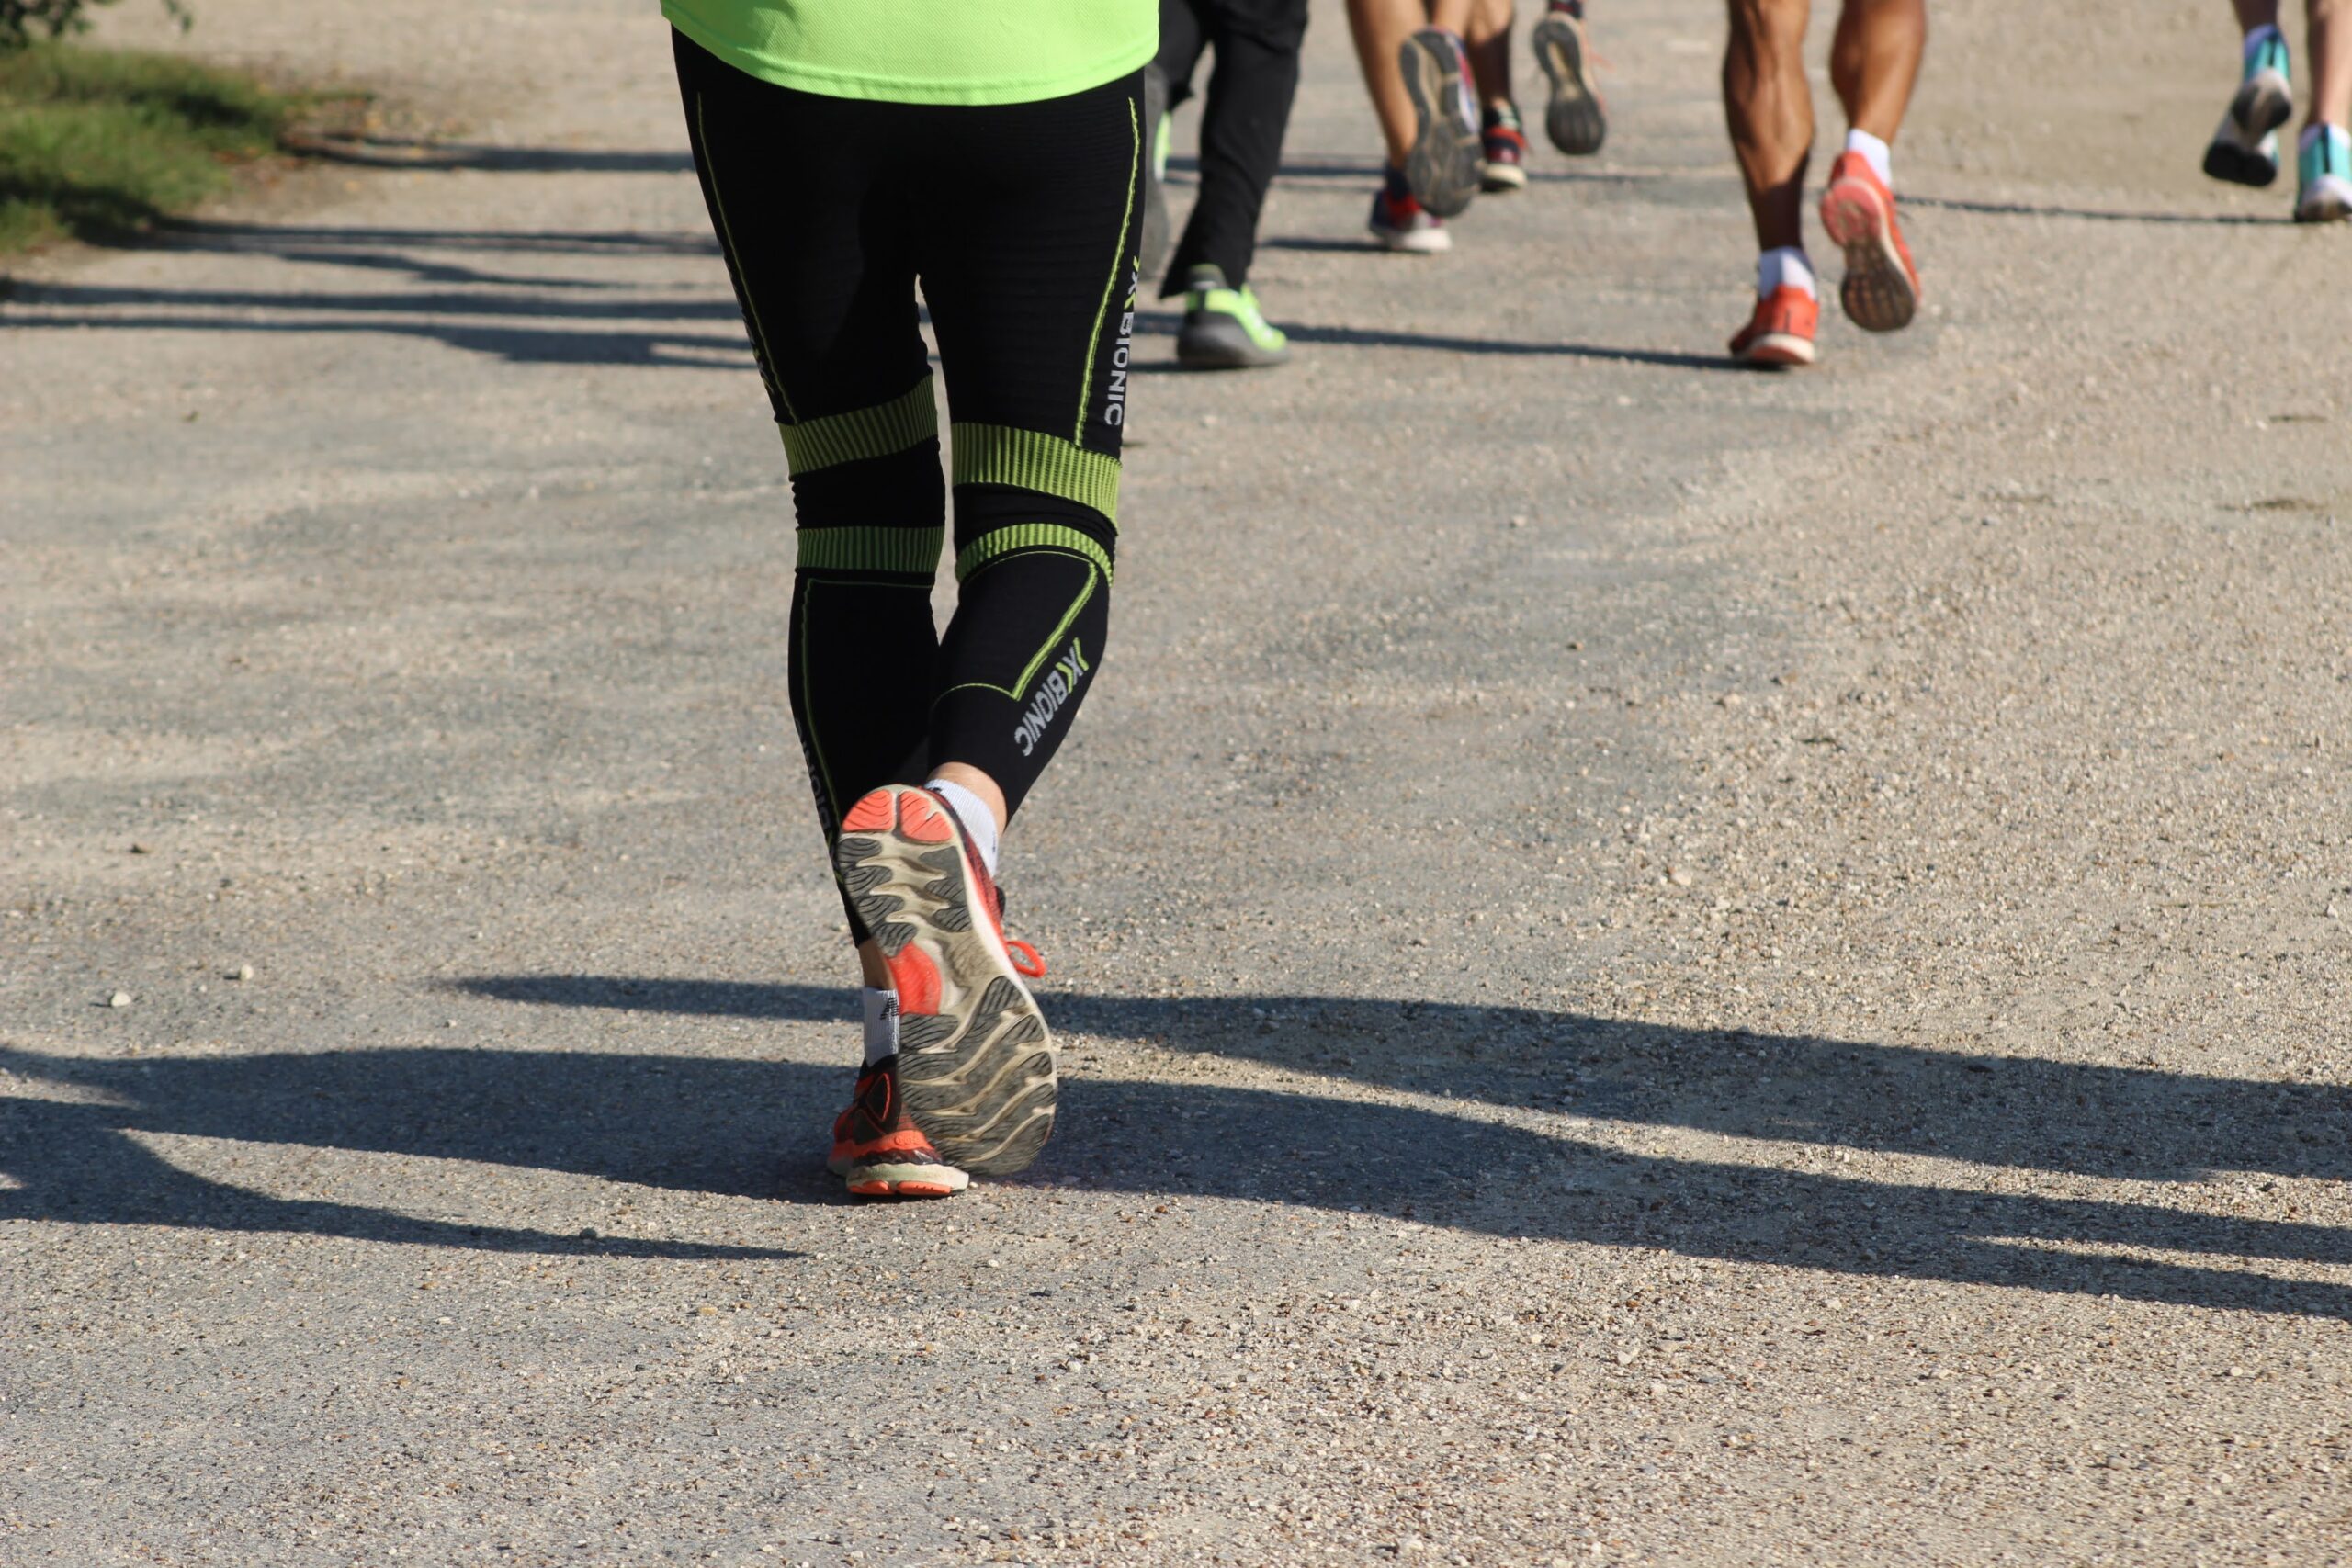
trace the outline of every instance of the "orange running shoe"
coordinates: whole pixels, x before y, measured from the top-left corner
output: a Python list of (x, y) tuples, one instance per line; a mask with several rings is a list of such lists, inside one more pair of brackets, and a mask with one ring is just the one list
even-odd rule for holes
[(1044, 966), (1033, 948), (1002, 935), (1001, 896), (947, 802), (925, 789), (892, 784), (866, 794), (844, 815), (834, 857), (843, 887), (886, 958), (900, 1010), (896, 1086), (912, 1122), (951, 1165), (978, 1175), (1007, 1175), (1028, 1167), (1050, 1134), (1058, 1085), (1051, 1037), (1023, 977), (1043, 977)]
[(852, 1104), (836, 1118), (828, 1170), (843, 1178), (852, 1194), (876, 1197), (945, 1197), (967, 1188), (967, 1174), (945, 1162), (908, 1114), (898, 1092), (896, 1056), (866, 1066), (858, 1078)]
[(1815, 340), (1820, 309), (1815, 297), (1795, 286), (1783, 284), (1770, 296), (1758, 298), (1750, 322), (1730, 341), (1730, 355), (1743, 363), (1763, 367), (1807, 366), (1815, 362)]
[(1831, 239), (1843, 248), (1847, 268), (1839, 294), (1846, 314), (1858, 326), (1870, 332), (1891, 332), (1905, 326), (1914, 319), (1920, 298), (1919, 278), (1899, 229), (1893, 195), (1861, 154), (1849, 151), (1837, 157), (1821, 205), (1820, 218)]

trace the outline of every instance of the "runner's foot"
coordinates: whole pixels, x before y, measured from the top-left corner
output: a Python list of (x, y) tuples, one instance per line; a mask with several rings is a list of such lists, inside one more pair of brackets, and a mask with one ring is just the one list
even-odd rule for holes
[(2293, 113), (2287, 46), (2275, 28), (2246, 51), (2242, 79), (2206, 152), (2202, 168), (2211, 177), (2257, 187), (2273, 184), (2278, 173), (2278, 144), (2276, 131)]
[(893, 784), (866, 794), (844, 816), (835, 857), (843, 886), (885, 956), (899, 1005), (898, 1089), (915, 1124), (951, 1165), (979, 1175), (1008, 1175), (1030, 1165), (1050, 1133), (1056, 1106), (1056, 1064), (1048, 1031), (1023, 977), (1044, 974), (1033, 949), (1005, 941), (1000, 925), (1001, 897), (951, 809), (928, 790)]
[(1606, 139), (1607, 125), (1604, 103), (1594, 81), (1581, 0), (1552, 0), (1546, 13), (1531, 34), (1531, 47), (1551, 86), (1545, 119), (1546, 134), (1558, 151), (1576, 157), (1598, 152)]
[(1284, 363), (1290, 356), (1285, 335), (1264, 320), (1251, 289), (1229, 288), (1219, 267), (1206, 264), (1193, 268), (1187, 277), (1186, 312), (1177, 343), (1179, 363), (1193, 368), (1238, 368), (1269, 367)]
[(2341, 221), (2352, 217), (2352, 138), (2343, 127), (2323, 124), (2304, 132), (2299, 151), (2299, 195), (2294, 216), (2299, 222)]
[(1820, 306), (1813, 295), (1795, 286), (1781, 286), (1767, 297), (1758, 297), (1750, 321), (1729, 342), (1730, 355), (1739, 362), (1758, 367), (1808, 366), (1815, 362), (1815, 340)]
[(1528, 145), (1515, 105), (1502, 104), (1487, 107), (1482, 117), (1481, 141), (1485, 172), (1481, 188), (1487, 193), (1503, 193), (1522, 190), (1527, 184), (1526, 159)]
[(1470, 73), (1464, 45), (1458, 34), (1429, 27), (1411, 34), (1399, 48), (1399, 67), (1417, 115), (1417, 130), (1405, 168), (1406, 180), (1414, 197), (1435, 217), (1452, 217), (1464, 211), (1479, 189), (1483, 174), (1478, 123), (1469, 89)]
[(837, 1117), (828, 1169), (843, 1178), (850, 1192), (858, 1196), (943, 1197), (966, 1189), (969, 1177), (943, 1159), (910, 1116), (899, 1095), (896, 1055), (867, 1066), (860, 1074), (851, 1105)]
[(1860, 153), (1849, 151), (1837, 157), (1821, 206), (1821, 220), (1829, 236), (1845, 250), (1846, 271), (1839, 293), (1847, 315), (1856, 325), (1871, 332), (1891, 332), (1907, 325), (1916, 314), (1920, 296), (1919, 279), (1897, 224), (1894, 197)]
[(1413, 254), (1440, 254), (1451, 249), (1452, 240), (1442, 220), (1426, 211), (1404, 187), (1402, 176), (1391, 172), (1386, 186), (1375, 194), (1367, 229), (1378, 243), (1387, 250)]

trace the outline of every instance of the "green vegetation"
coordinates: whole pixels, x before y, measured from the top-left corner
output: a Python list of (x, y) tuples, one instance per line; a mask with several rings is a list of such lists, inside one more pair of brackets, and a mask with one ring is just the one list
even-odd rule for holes
[(107, 241), (137, 233), (169, 213), (186, 210), (227, 186), (233, 164), (274, 151), (302, 100), (266, 89), (238, 73), (167, 56), (46, 43), (0, 53), (0, 254), (63, 237)]

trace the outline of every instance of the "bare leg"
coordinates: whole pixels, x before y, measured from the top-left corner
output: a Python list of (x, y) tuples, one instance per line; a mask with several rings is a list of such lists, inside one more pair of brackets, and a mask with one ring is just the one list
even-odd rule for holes
[(1491, 107), (1511, 103), (1510, 34), (1514, 19), (1512, 0), (1475, 0), (1463, 33), (1481, 104)]
[(1832, 82), (1851, 126), (1893, 145), (1921, 64), (1927, 33), (1926, 0), (1846, 0), (1833, 41), (1830, 63)]
[(1348, 17), (1362, 73), (1382, 131), (1389, 168), (1402, 168), (1410, 151), (1417, 125), (1411, 101), (1397, 67), (1398, 51), (1406, 38), (1424, 24), (1425, 15), (1419, 0), (1347, 0)]
[(1731, 138), (1741, 169), (1759, 246), (1763, 250), (1802, 245), (1803, 184), (1813, 140), (1814, 121), (1802, 51), (1808, 15), (1807, 0), (1730, 0), (1730, 37), (1723, 69), (1723, 90)]
[[(2345, 0), (2307, 0), (2310, 66), (2313, 76), (2308, 124), (2325, 123), (2352, 130), (2352, 4)], [(2241, 11), (2248, 0), (2241, 0)]]

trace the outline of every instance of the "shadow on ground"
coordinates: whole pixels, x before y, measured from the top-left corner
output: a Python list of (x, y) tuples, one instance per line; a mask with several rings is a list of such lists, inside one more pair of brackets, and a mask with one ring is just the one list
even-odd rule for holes
[[(1276, 1064), (1425, 1094), (1473, 1092), (1462, 1112), (1322, 1094), (1185, 1082), (1075, 1080), (1065, 1088), (1063, 1125), (1035, 1177), (1109, 1190), (1381, 1212), (1466, 1231), (1668, 1250), (1696, 1257), (2352, 1319), (2352, 1285), (2266, 1275), (2237, 1260), (2352, 1265), (2352, 1229), (2134, 1202), (1869, 1180), (1833, 1173), (1653, 1156), (1497, 1119), (1493, 1107), (1852, 1148), (1931, 1154), (1986, 1166), (2159, 1181), (2232, 1170), (2342, 1179), (2352, 1162), (2352, 1096), (2346, 1090), (1747, 1033), (1689, 1031), (1529, 1010), (1306, 997), (1159, 999), (1063, 995), (1048, 1007), (1065, 1031)], [(20, 1187), (0, 1194), (0, 1217), (331, 1233), (476, 1247), (689, 1257), (743, 1254), (694, 1244), (604, 1241), (459, 1225), (244, 1193), (175, 1169), (128, 1134), (178, 1134), (373, 1151), (569, 1171), (619, 1181), (801, 1202), (841, 1201), (815, 1164), (824, 1123), (847, 1088), (846, 1070), (738, 1058), (446, 1049), (336, 1051), (205, 1059), (93, 1062), (0, 1047), (0, 1067), (75, 1097), (0, 1102), (0, 1166)], [(605, 977), (508, 976), (460, 981), (458, 990), (514, 1003), (710, 1016), (836, 1021), (850, 1018), (854, 998), (831, 988)], [(2119, 1255), (2125, 1248), (2195, 1255), (2216, 1263)]]

